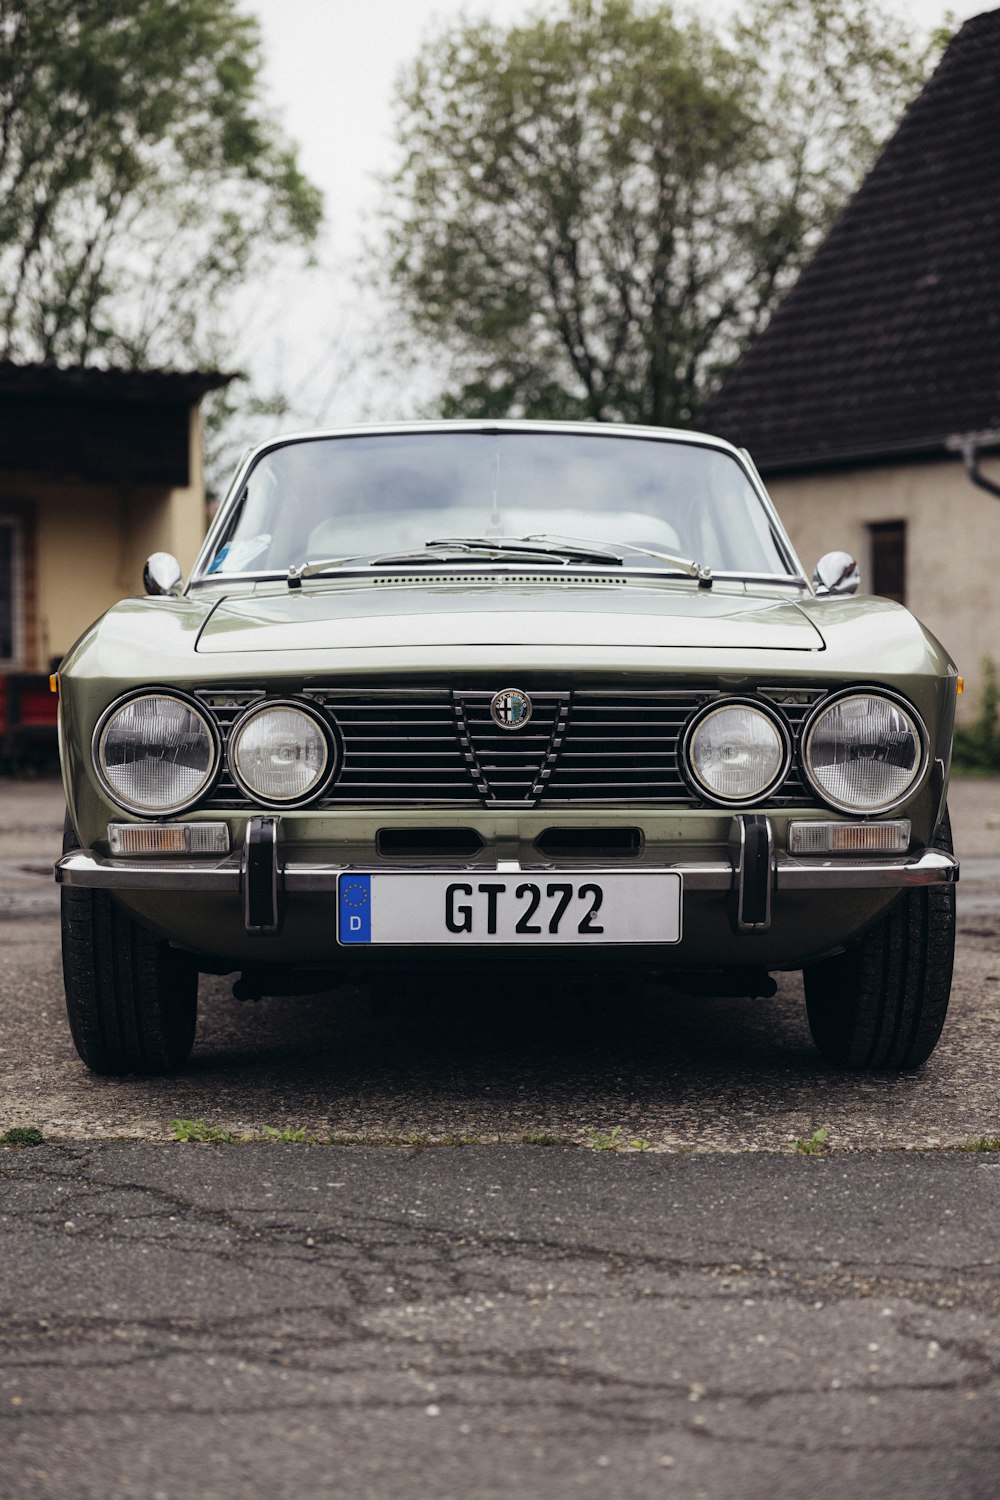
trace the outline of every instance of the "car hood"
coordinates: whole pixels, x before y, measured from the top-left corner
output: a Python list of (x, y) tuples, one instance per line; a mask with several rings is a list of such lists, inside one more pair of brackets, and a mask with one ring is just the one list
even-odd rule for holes
[(276, 594), (223, 598), (200, 630), (196, 651), (205, 654), (457, 646), (598, 646), (823, 651), (824, 638), (795, 602), (718, 587), (709, 592), (689, 585), (616, 581), (603, 586), (568, 580), (551, 585), (431, 583), (412, 585), (397, 582), (305, 589)]

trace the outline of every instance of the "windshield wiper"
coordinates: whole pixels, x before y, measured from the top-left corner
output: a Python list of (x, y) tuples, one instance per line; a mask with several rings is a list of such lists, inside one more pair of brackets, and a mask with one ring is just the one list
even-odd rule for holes
[(314, 561), (308, 561), (300, 565), (291, 565), (288, 570), (287, 581), (289, 589), (300, 589), (304, 578), (314, 576), (346, 565), (368, 561), (369, 554), (361, 554)]
[(672, 569), (696, 580), (699, 588), (712, 588), (712, 571), (689, 559), (628, 543), (611, 544), (606, 548), (599, 544), (589, 545), (573, 539), (564, 539), (552, 534), (534, 534), (521, 538), (458, 537), (429, 539), (421, 550), (381, 554), (363, 554), (312, 561), (288, 569), (287, 582), (290, 589), (301, 589), (303, 579), (357, 564), (373, 567), (384, 566), (431, 566), (438, 562), (459, 561), (471, 556), (486, 556), (496, 559), (517, 559), (524, 561), (558, 558), (565, 564), (576, 562), (594, 563), (603, 566), (624, 566), (624, 558), (613, 546), (665, 563)]
[(529, 557), (561, 557), (565, 562), (584, 561), (605, 564), (622, 565), (622, 558), (614, 552), (539, 535), (520, 538), (501, 539), (470, 537), (433, 539), (425, 543), (426, 547), (448, 547), (459, 551), (476, 552), (512, 553)]
[(527, 547), (518, 544), (495, 543), (486, 539), (445, 539), (425, 542), (422, 549), (397, 553), (364, 554), (311, 561), (288, 568), (287, 581), (289, 589), (300, 589), (304, 579), (354, 565), (371, 567), (414, 566), (432, 566), (436, 564), (464, 560), (487, 552), (495, 558), (517, 558), (523, 561), (536, 561), (543, 557), (560, 556), (566, 561), (582, 559), (621, 564), (621, 558), (569, 548)]
[[(685, 575), (696, 579), (700, 588), (711, 589), (713, 580), (711, 569), (690, 559), (666, 552), (648, 548), (625, 542), (620, 542), (609, 545), (625, 548), (627, 552), (638, 554), (666, 564)], [(523, 539), (530, 542), (548, 542), (555, 546), (560, 543), (560, 538), (552, 534), (531, 534)], [(624, 558), (614, 556), (613, 561), (624, 563)], [(594, 557), (603, 556), (610, 559), (610, 555), (595, 553)]]

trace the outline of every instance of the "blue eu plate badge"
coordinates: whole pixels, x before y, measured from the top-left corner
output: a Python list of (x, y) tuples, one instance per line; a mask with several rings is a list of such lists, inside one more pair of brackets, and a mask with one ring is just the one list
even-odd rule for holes
[(341, 875), (339, 882), (339, 939), (342, 944), (371, 942), (371, 875)]

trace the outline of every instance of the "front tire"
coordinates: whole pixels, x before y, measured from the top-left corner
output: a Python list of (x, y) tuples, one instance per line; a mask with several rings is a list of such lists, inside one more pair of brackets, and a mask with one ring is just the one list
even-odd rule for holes
[[(191, 1053), (197, 1017), (197, 970), (192, 962), (134, 922), (104, 891), (63, 885), (61, 892), (62, 952), (67, 1011), (73, 1040), (81, 1059), (92, 1072), (105, 1075), (169, 1073), (179, 1068)], [(67, 819), (63, 848), (66, 852), (80, 846)]]
[[(859, 944), (844, 953), (808, 966), (803, 971), (809, 1026), (816, 1046), (824, 1058), (838, 1067), (871, 1070), (903, 1070), (917, 1068), (929, 1057), (939, 1039), (947, 1011), (951, 989), (956, 925), (955, 887), (949, 884), (909, 890), (883, 919), (867, 932)], [(952, 852), (950, 822), (946, 813), (933, 846)]]

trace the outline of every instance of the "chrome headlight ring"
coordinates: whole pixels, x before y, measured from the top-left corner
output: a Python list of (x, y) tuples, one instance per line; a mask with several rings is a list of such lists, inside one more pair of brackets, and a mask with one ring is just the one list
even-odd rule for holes
[[(102, 714), (94, 731), (91, 746), (93, 764), (102, 788), (115, 803), (130, 812), (152, 818), (175, 815), (192, 807), (208, 794), (216, 780), (222, 763), (220, 737), (215, 723), (193, 699), (175, 689), (152, 686), (133, 691), (116, 699)], [(135, 711), (144, 703), (152, 704), (156, 702), (174, 705), (186, 712), (193, 723), (203, 731), (207, 749), (207, 763), (203, 768), (189, 767), (198, 780), (195, 785), (188, 784), (183, 795), (152, 804), (129, 794), (115, 777), (114, 764), (107, 759), (108, 742), (117, 718), (131, 709)]]
[[(293, 809), (311, 804), (323, 793), (336, 773), (342, 758), (340, 747), (330, 724), (314, 705), (295, 698), (273, 698), (255, 701), (233, 725), (228, 738), (226, 760), (234, 782), (248, 800), (268, 807)], [(267, 771), (258, 776), (258, 786), (247, 775), (248, 765), (239, 762), (246, 735), (268, 717), (297, 715), (316, 736), (312, 746), (312, 779), (300, 786), (291, 788), (291, 795), (280, 797), (273, 788), (266, 789)], [(297, 766), (286, 756), (286, 763), (301, 782), (300, 768), (304, 763), (309, 770), (308, 757)], [(258, 760), (267, 748), (261, 743), (256, 748)], [(289, 725), (285, 722), (286, 746)], [(305, 742), (301, 739), (296, 742), (297, 748)], [(271, 780), (278, 780), (272, 771)]]
[[(838, 811), (861, 816), (875, 816), (890, 812), (904, 803), (921, 785), (930, 764), (929, 737), (925, 724), (913, 705), (900, 695), (879, 687), (859, 686), (838, 691), (820, 701), (803, 726), (800, 742), (800, 756), (803, 774), (809, 786), (824, 803)], [(896, 713), (911, 730), (915, 751), (914, 767), (908, 779), (888, 796), (867, 802), (840, 796), (821, 780), (813, 764), (813, 753), (816, 733), (826, 716), (852, 700), (883, 704)], [(867, 758), (873, 765), (886, 763), (884, 757), (871, 756)]]
[[(681, 767), (689, 783), (699, 796), (714, 805), (725, 807), (742, 807), (754, 804), (773, 794), (787, 777), (792, 761), (792, 740), (787, 724), (776, 711), (751, 698), (722, 696), (706, 705), (689, 723), (683, 735), (680, 753)], [(752, 789), (740, 794), (723, 792), (712, 786), (694, 766), (695, 741), (706, 725), (715, 717), (734, 710), (753, 713), (774, 732), (773, 767)]]

